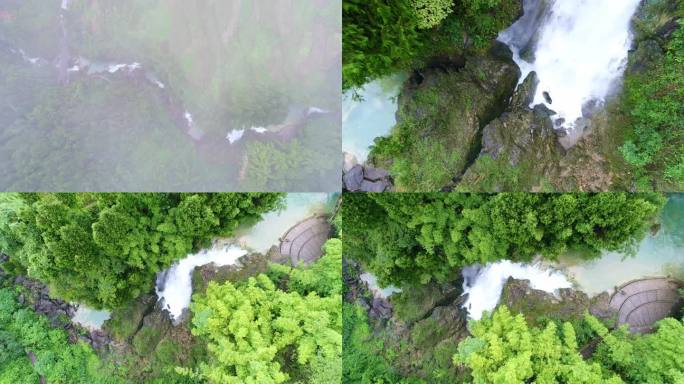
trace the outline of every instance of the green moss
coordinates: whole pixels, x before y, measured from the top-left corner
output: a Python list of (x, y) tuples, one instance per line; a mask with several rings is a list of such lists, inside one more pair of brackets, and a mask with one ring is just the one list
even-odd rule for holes
[(154, 351), (156, 359), (160, 362), (165, 365), (175, 365), (179, 363), (179, 355), (181, 350), (179, 346), (175, 341), (168, 339), (163, 339), (157, 346), (155, 351)]
[(142, 356), (149, 356), (153, 352), (154, 352), (161, 338), (161, 333), (159, 329), (151, 327), (143, 327), (138, 331), (133, 339), (132, 345), (136, 353)]

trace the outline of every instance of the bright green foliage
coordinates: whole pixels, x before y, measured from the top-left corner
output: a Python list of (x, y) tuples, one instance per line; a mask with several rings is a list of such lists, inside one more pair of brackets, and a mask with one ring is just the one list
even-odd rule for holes
[(7, 249), (13, 263), (23, 265), (29, 275), (48, 284), (55, 295), (64, 299), (84, 303), (97, 308), (113, 308), (121, 306), (151, 289), (155, 274), (192, 251), (205, 244), (214, 236), (231, 234), (241, 222), (254, 220), (267, 211), (277, 208), (283, 199), (281, 194), (256, 193), (252, 194), (85, 194), (34, 194), (22, 195), (25, 203), (16, 213), (16, 221), (9, 226), (0, 226), (0, 236), (5, 244), (21, 244)]
[(473, 336), (460, 343), (458, 354), (454, 356), (454, 363), (467, 365), (472, 371), (473, 383), (514, 384), (530, 382), (539, 383), (595, 384), (606, 383), (618, 384), (623, 382), (618, 376), (604, 371), (598, 363), (586, 363), (579, 353), (573, 327), (568, 323), (563, 324), (562, 329), (558, 329), (555, 323), (551, 322), (544, 329), (530, 328), (522, 315), (512, 315), (504, 305), (498, 309), (494, 314), (472, 324), (471, 331)]
[[(635, 166), (639, 173), (651, 176), (657, 184), (656, 188), (660, 190), (664, 189), (673, 190), (684, 185), (684, 75), (684, 28), (680, 27), (673, 33), (667, 46), (664, 58), (645, 73), (631, 75), (626, 77), (624, 91), (623, 106), (629, 113), (629, 132), (627, 141), (619, 149), (627, 162)], [(680, 8), (684, 14), (684, 2)]]
[(288, 290), (297, 292), (303, 295), (307, 295), (312, 292), (316, 292), (321, 296), (326, 296), (341, 295), (343, 287), (341, 267), (342, 261), (342, 240), (334, 238), (327, 241), (323, 246), (324, 254), (322, 257), (309, 267), (290, 268), (279, 264), (275, 264), (271, 265), (271, 269), (274, 274), (281, 275), (288, 275), (287, 284)]
[[(90, 347), (83, 343), (72, 344), (68, 342), (68, 335), (61, 329), (52, 329), (45, 317), (36, 315), (33, 311), (20, 306), (13, 291), (5, 288), (0, 290), (0, 383), (4, 384), (29, 383), (34, 384), (39, 382), (39, 377), (43, 377), (48, 383), (63, 384), (81, 383), (96, 384), (116, 384), (126, 382), (110, 373), (110, 368), (103, 365)], [(30, 356), (35, 357), (35, 363), (31, 363)]]
[(498, 32), (511, 24), (520, 11), (520, 2), (515, 0), (399, 0), (394, 1), (382, 0), (343, 0), (343, 90), (359, 87), (371, 80), (393, 74), (399, 71), (419, 67), (430, 58), (445, 53), (460, 53), (473, 48), (477, 50), (484, 48), (495, 38)]
[(389, 1), (385, 0), (343, 0), (343, 89), (361, 86), (370, 80), (390, 74), (403, 66), (414, 57), (416, 51), (421, 45), (416, 16), (413, 8), (408, 0)]
[(684, 323), (672, 318), (666, 318), (657, 324), (657, 330), (654, 334), (640, 335), (631, 335), (623, 328), (609, 333), (607, 329), (595, 320), (591, 322), (593, 329), (604, 339), (593, 357), (600, 363), (620, 374), (627, 383), (652, 384), (660, 383), (669, 384), (683, 383), (684, 377)]
[[(422, 191), (435, 191), (440, 189), (449, 184), (454, 177), (454, 169), (458, 169), (462, 162), (459, 152), (447, 150), (442, 143), (432, 141), (428, 139), (422, 139), (410, 148), (406, 148), (412, 153), (410, 155), (405, 153), (396, 159), (391, 168), (391, 173), (396, 176), (396, 185), (407, 190)], [(392, 141), (390, 137), (387, 141)]]
[(434, 27), (440, 24), (453, 10), (454, 0), (411, 0), (412, 5), (416, 14), (418, 21), (418, 28), (422, 29), (426, 29)]
[(320, 297), (315, 293), (303, 296), (296, 292), (286, 292), (279, 290), (267, 276), (262, 274), (251, 278), (244, 285), (234, 285), (230, 282), (221, 285), (211, 282), (206, 291), (206, 295), (195, 295), (191, 307), (193, 315), (193, 334), (206, 339), (212, 358), (209, 363), (200, 367), (201, 374), (211, 383), (234, 384), (268, 384), (283, 383), (291, 379), (322, 384), (322, 375), (328, 375), (327, 371), (321, 371), (321, 364), (341, 364), (342, 334), (341, 296)]
[(627, 251), (644, 236), (646, 226), (664, 204), (664, 199), (658, 195), (615, 193), (587, 194), (538, 194), (516, 193), (484, 194), (354, 194), (344, 196), (343, 213), (345, 254), (363, 263), (365, 267), (379, 277), (381, 284), (425, 283), (431, 280), (446, 281), (456, 273), (460, 267), (476, 263), (482, 264), (502, 259), (529, 261), (538, 253), (552, 259), (566, 250), (581, 250), (588, 257), (594, 257), (602, 250)]

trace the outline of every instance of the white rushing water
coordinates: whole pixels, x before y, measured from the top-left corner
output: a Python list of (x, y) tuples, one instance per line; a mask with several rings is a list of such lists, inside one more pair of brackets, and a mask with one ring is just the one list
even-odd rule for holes
[[(578, 120), (583, 117), (583, 106), (602, 105), (605, 100), (615, 89), (624, 71), (631, 42), (630, 20), (641, 0), (552, 0), (547, 10), (543, 9), (544, 0), (525, 0), (525, 16), (500, 35), (499, 39), (510, 46), (514, 53), (514, 58), (522, 71), (521, 82), (530, 71), (536, 71), (540, 82), (532, 105), (543, 104), (557, 113), (553, 118), (557, 125), (569, 129), (576, 127)], [(529, 49), (533, 45), (533, 56), (522, 54), (529, 62), (521, 58), (521, 50)]]
[(360, 275), (359, 279), (367, 284), (368, 288), (373, 294), (376, 298), (377, 297), (385, 299), (393, 294), (402, 292), (401, 289), (393, 286), (381, 287), (380, 286), (377, 281), (377, 277), (371, 273), (365, 272)]
[(520, 279), (530, 280), (531, 288), (551, 293), (555, 293), (557, 289), (573, 287), (571, 283), (561, 272), (549, 270), (537, 265), (515, 263), (508, 260), (504, 260), (484, 266), (474, 266), (463, 268), (462, 273), (464, 278), (463, 289), (464, 294), (468, 294), (467, 300), (464, 305), (471, 319), (479, 320), (484, 311), (492, 311), (498, 303), (505, 283), (509, 277)]
[(169, 269), (163, 272), (158, 276), (157, 283), (156, 292), (164, 308), (168, 310), (172, 318), (176, 320), (181, 316), (183, 312), (190, 304), (192, 293), (192, 272), (197, 267), (213, 263), (218, 267), (237, 264), (239, 258), (247, 254), (246, 250), (236, 246), (222, 244), (218, 244), (210, 249), (206, 249), (199, 252), (177, 262)]

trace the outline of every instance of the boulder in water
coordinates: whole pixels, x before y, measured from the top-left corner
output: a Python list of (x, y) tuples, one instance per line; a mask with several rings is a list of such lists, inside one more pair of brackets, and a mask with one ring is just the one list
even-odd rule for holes
[(539, 81), (538, 77), (535, 71), (531, 71), (527, 76), (520, 85), (519, 85), (514, 94), (511, 101), (511, 110), (520, 109), (524, 109), (529, 108), (530, 104), (534, 101), (534, 99)]

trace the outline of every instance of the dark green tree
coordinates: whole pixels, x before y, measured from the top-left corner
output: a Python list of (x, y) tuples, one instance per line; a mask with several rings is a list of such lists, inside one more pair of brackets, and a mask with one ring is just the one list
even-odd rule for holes
[(403, 193), (399, 194), (352, 194), (344, 196), (343, 215), (345, 254), (359, 261), (385, 284), (425, 283), (431, 280), (444, 281), (452, 277), (463, 266), (500, 260), (530, 261), (537, 253), (552, 259), (567, 250), (579, 250), (587, 257), (596, 257), (601, 250), (630, 251), (643, 236), (648, 225), (666, 201), (659, 195), (618, 193), (581, 194), (540, 194), (518, 193), (483, 194)]
[(513, 0), (369, 0), (343, 0), (343, 90), (359, 87), (371, 80), (392, 74), (398, 71), (411, 69), (421, 66), (431, 58), (444, 54), (461, 54), (467, 51), (478, 51), (488, 46), (501, 30), (509, 26), (521, 11), (521, 2)]
[(265, 212), (279, 207), (282, 202), (282, 194), (257, 193), (243, 194), (82, 194), (32, 194), (22, 195), (24, 203), (16, 213), (16, 218), (8, 225), (0, 225), (0, 244), (16, 244), (2, 250), (10, 254), (12, 263), (21, 265), (31, 277), (39, 279), (49, 285), (55, 295), (67, 300), (84, 303), (97, 308), (113, 308), (121, 306), (151, 289), (156, 274), (187, 254), (209, 243), (212, 237), (230, 235), (242, 223), (253, 223)]

